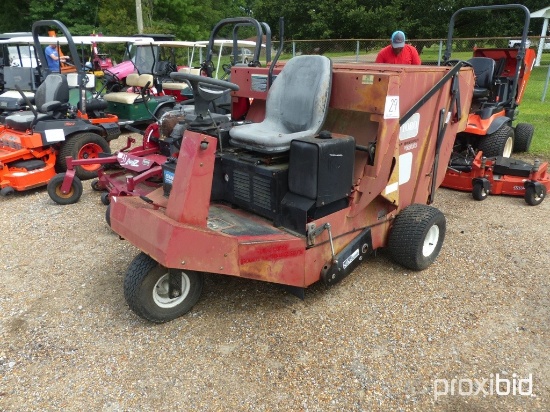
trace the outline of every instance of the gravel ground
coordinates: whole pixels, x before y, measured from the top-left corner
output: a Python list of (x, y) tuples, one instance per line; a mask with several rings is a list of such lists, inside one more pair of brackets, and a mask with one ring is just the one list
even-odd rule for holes
[(521, 198), (495, 196), (478, 203), (467, 194), (439, 188), (435, 204), (447, 216), (447, 235), (439, 259), (424, 272), (410, 272), (392, 263), (382, 252), (368, 260), (340, 284), (330, 288), (319, 284), (309, 288), (303, 301), (272, 284), (214, 275), (207, 277), (201, 300), (188, 315), (163, 325), (150, 324), (131, 313), (123, 299), (122, 281), (128, 264), (139, 251), (112, 233), (104, 221), (105, 207), (87, 182), (81, 202), (64, 207), (53, 203), (44, 188), (1, 199), (0, 346), (0, 411), (48, 410), (83, 411), (375, 411), (550, 411), (550, 292), (549, 199), (536, 207), (528, 207)]

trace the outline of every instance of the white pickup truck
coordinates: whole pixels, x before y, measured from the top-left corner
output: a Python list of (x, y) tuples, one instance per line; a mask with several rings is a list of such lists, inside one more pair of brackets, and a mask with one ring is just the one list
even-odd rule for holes
[[(521, 43), (521, 39), (510, 39), (508, 43), (508, 47), (511, 48), (519, 48), (519, 47)], [(543, 49), (546, 50), (550, 50), (550, 40), (547, 40), (544, 45)], [(528, 38), (526, 41), (526, 48), (532, 47), (531, 46), (531, 42)], [(538, 47), (538, 41), (534, 43), (534, 47)]]

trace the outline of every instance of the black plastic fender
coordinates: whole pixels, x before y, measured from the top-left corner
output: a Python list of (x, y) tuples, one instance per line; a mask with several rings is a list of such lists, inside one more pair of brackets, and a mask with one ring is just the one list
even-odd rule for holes
[(501, 116), (496, 118), (495, 119), (491, 124), (487, 130), (487, 134), (491, 134), (495, 132), (503, 125), (507, 123), (511, 124), (511, 119), (505, 116)]
[[(104, 129), (98, 126), (96, 126), (82, 119), (62, 119), (58, 120), (39, 121), (35, 127), (34, 131), (41, 134), (42, 138), (42, 142), (45, 146), (53, 143), (65, 141), (67, 137), (78, 132), (92, 132), (102, 136), (104, 133)], [(54, 136), (55, 141), (52, 141), (51, 134), (55, 131), (59, 131), (56, 138)], [(50, 133), (50, 136), (45, 136)]]

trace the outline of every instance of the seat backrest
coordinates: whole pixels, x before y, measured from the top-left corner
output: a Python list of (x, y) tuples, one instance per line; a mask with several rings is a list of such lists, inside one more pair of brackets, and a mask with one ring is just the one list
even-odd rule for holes
[(282, 152), (290, 149), (290, 142), (294, 139), (314, 136), (320, 131), (324, 123), (328, 110), (332, 81), (332, 64), (329, 58), (319, 55), (302, 55), (290, 59), (276, 78), (267, 95), (265, 120), (260, 123), (233, 127), (230, 131), (231, 143), (235, 145), (266, 153)]
[(50, 73), (36, 91), (35, 96), (35, 104), (38, 110), (46, 103), (56, 101), (63, 103), (67, 103), (69, 100), (69, 89), (66, 76), (58, 73)]
[(495, 60), (491, 58), (485, 57), (474, 57), (467, 61), (473, 66), (476, 79), (475, 85), (479, 88), (490, 89), (492, 86), (493, 79), (495, 71)]
[(126, 85), (129, 86), (134, 87), (138, 87), (139, 85), (139, 74), (135, 73), (131, 73), (127, 75), (126, 80)]
[[(78, 80), (78, 73), (67, 73), (67, 81), (69, 88), (74, 88), (79, 87)], [(88, 89), (94, 89), (95, 87), (95, 75), (90, 73), (89, 73), (87, 74), (86, 75), (86, 83), (85, 88)]]
[(332, 69), (331, 60), (323, 56), (308, 55), (304, 56), (298, 56), (288, 61), (281, 72), (277, 77), (269, 91), (266, 103), (266, 118), (280, 124), (290, 133), (300, 132), (311, 129), (314, 135), (320, 130), (325, 119), (329, 102), (331, 83)]
[(183, 68), (178, 69), (178, 72), (180, 72), (192, 74), (197, 75), (201, 75), (201, 70), (198, 68), (183, 67)]
[(140, 74), (137, 82), (137, 86), (143, 88), (147, 87), (148, 88), (152, 88), (154, 85), (154, 76), (150, 74)]

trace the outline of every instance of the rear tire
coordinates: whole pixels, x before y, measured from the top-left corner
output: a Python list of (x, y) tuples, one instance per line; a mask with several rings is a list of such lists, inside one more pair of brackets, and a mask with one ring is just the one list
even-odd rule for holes
[[(108, 142), (101, 136), (95, 133), (84, 132), (86, 133), (78, 133), (68, 138), (62, 145), (58, 155), (57, 164), (59, 171), (63, 172), (67, 170), (66, 157), (69, 156), (76, 160), (83, 159), (98, 158), (101, 152), (110, 154), (111, 152)], [(88, 180), (97, 177), (97, 170), (102, 166), (99, 164), (91, 164), (93, 165), (79, 166), (75, 166), (75, 174), (82, 180)]]
[(409, 269), (416, 270), (423, 270), (433, 263), (437, 257), (440, 251), (444, 240), (446, 228), (446, 219), (442, 212), (435, 208), (427, 205), (417, 204), (412, 204), (404, 209), (397, 215), (395, 219), (389, 235), (388, 246), (389, 251), (392, 258), (395, 262)]
[(124, 296), (131, 310), (141, 317), (152, 322), (161, 323), (175, 319), (190, 311), (200, 297), (204, 282), (203, 273), (185, 270), (178, 270), (182, 277), (181, 297), (173, 298), (168, 297), (168, 288), (169, 270), (160, 265), (145, 253), (141, 252), (132, 260), (124, 281)]
[(524, 123), (520, 123), (516, 125), (515, 130), (514, 146), (513, 151), (519, 153), (524, 152), (528, 152), (530, 147), (534, 132), (534, 127), (532, 124)]
[(514, 145), (514, 130), (506, 124), (505, 124), (493, 133), (480, 138), (478, 149), (482, 151), (484, 156), (489, 158), (500, 156), (507, 158), (511, 157)]
[(83, 191), (83, 187), (81, 182), (79, 178), (75, 176), (72, 181), (70, 189), (68, 193), (63, 193), (61, 189), (65, 177), (65, 173), (59, 173), (52, 178), (48, 183), (47, 187), (47, 191), (51, 199), (58, 204), (65, 205), (77, 203), (82, 195)]
[(525, 191), (524, 200), (525, 198), (526, 203), (532, 206), (540, 205), (546, 196), (547, 191), (545, 186), (542, 186), (542, 194), (538, 195), (534, 186), (528, 186)]

